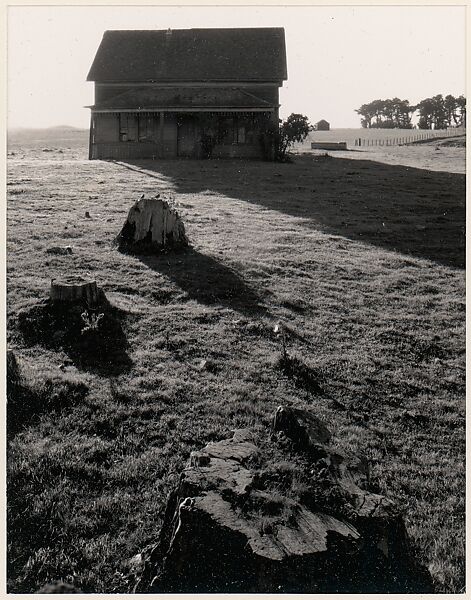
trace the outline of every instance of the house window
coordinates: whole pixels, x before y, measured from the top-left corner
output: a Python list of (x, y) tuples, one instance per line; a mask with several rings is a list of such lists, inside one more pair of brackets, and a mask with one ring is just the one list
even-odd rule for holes
[(138, 138), (139, 142), (151, 141), (153, 133), (153, 124), (152, 117), (144, 114), (138, 114)]
[(137, 137), (138, 121), (137, 116), (130, 113), (120, 113), (119, 137), (120, 141), (127, 142), (132, 142), (136, 141)]
[(255, 118), (251, 116), (237, 115), (233, 117), (224, 117), (219, 119), (218, 124), (218, 144), (250, 144), (252, 145), (257, 143), (257, 130)]
[(256, 135), (253, 117), (235, 116), (233, 117), (228, 117), (220, 118), (218, 124), (218, 144), (252, 144), (256, 142)]
[(256, 117), (250, 117), (246, 126), (246, 143), (253, 145), (259, 143), (259, 132), (260, 134), (259, 124)]
[(252, 145), (257, 143), (257, 127), (256, 118), (252, 116), (246, 116), (244, 117), (239, 117), (238, 126), (239, 124), (239, 130), (238, 143), (243, 144), (248, 144)]

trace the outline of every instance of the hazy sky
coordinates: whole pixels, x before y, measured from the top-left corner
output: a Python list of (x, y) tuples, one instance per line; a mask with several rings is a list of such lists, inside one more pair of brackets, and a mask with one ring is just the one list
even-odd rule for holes
[(360, 119), (353, 109), (376, 98), (400, 97), (415, 102), (438, 93), (458, 95), (465, 93), (465, 8), (457, 6), (386, 6), (239, 7), (79, 6), (18, 6), (8, 8), (8, 126), (42, 127), (65, 124), (88, 128), (90, 111), (82, 107), (93, 104), (93, 85), (85, 80), (104, 31), (108, 29), (156, 29), (202, 27), (285, 27), (289, 78), (280, 92), (281, 116), (296, 112), (306, 114), (313, 123), (325, 117), (335, 127), (360, 127)]

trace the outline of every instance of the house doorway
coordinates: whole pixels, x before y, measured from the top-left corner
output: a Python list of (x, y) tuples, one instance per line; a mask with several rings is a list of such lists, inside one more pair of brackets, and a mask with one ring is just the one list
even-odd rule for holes
[(200, 152), (200, 134), (197, 121), (193, 115), (182, 115), (178, 117), (177, 126), (177, 157), (188, 157), (195, 158), (199, 156)]

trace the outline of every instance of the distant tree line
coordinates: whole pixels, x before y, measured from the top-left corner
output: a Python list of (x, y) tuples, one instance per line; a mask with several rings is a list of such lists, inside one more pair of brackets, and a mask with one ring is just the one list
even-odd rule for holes
[(449, 95), (444, 97), (440, 94), (433, 97), (424, 99), (415, 105), (411, 105), (408, 100), (402, 100), (397, 98), (382, 100), (375, 100), (360, 107), (356, 112), (362, 117), (361, 124), (363, 128), (390, 128), (413, 129), (412, 116), (417, 112), (419, 117), (417, 126), (421, 129), (444, 129), (451, 127), (466, 126), (466, 100), (463, 95), (456, 97)]

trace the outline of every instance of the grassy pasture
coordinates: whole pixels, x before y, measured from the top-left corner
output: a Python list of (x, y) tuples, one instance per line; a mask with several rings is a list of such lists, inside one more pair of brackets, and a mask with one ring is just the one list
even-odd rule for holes
[(334, 128), (327, 131), (314, 131), (310, 133), (308, 138), (304, 143), (310, 142), (310, 140), (329, 141), (346, 141), (349, 147), (353, 147), (355, 142), (358, 138), (374, 140), (392, 140), (400, 138), (410, 138), (429, 135), (436, 137), (452, 135), (453, 131), (447, 130), (394, 129), (367, 128), (358, 127), (360, 128)]
[[(130, 558), (156, 539), (167, 495), (192, 450), (227, 436), (237, 426), (267, 426), (277, 405), (284, 403), (311, 408), (330, 425), (340, 446), (365, 451), (372, 465), (372, 484), (404, 507), (408, 529), (441, 592), (460, 592), (464, 586), (464, 195), (465, 177), (365, 161), (301, 156), (292, 165), (231, 161), (198, 162), (186, 161), (115, 163), (87, 161), (83, 146), (64, 140), (59, 144), (10, 140), (8, 167), (8, 337), (20, 360), (24, 386), (19, 403), (8, 409), (13, 419), (8, 435), (8, 591), (30, 593), (48, 581), (61, 578), (88, 592), (128, 592), (134, 583)], [(120, 349), (125, 360), (85, 367), (78, 365), (51, 338), (29, 343), (19, 331), (20, 316), (47, 294), (51, 279), (67, 273), (94, 276), (119, 312), (127, 343)], [(175, 196), (193, 247), (188, 252), (138, 257), (118, 253), (111, 245), (136, 197), (160, 191)], [(288, 349), (310, 377), (296, 377), (276, 369), (281, 349), (272, 327), (281, 319), (289, 331)], [(46, 253), (48, 247), (71, 244), (74, 253), (63, 257)]]
[[(295, 151), (299, 153), (320, 154), (320, 150), (311, 151), (311, 141), (343, 141), (347, 142), (348, 151), (334, 151), (335, 157), (363, 160), (370, 160), (392, 165), (400, 165), (433, 171), (465, 174), (466, 170), (465, 156), (466, 158), (465, 137), (462, 133), (452, 137), (451, 132), (436, 131), (431, 134), (438, 138), (417, 142), (386, 146), (373, 145), (400, 138), (406, 140), (411, 140), (418, 136), (430, 134), (419, 130), (346, 129), (335, 129), (330, 131), (312, 131), (303, 142), (295, 144)], [(355, 146), (355, 141), (359, 138), (363, 139), (361, 147)], [(368, 139), (372, 145), (364, 144)]]

